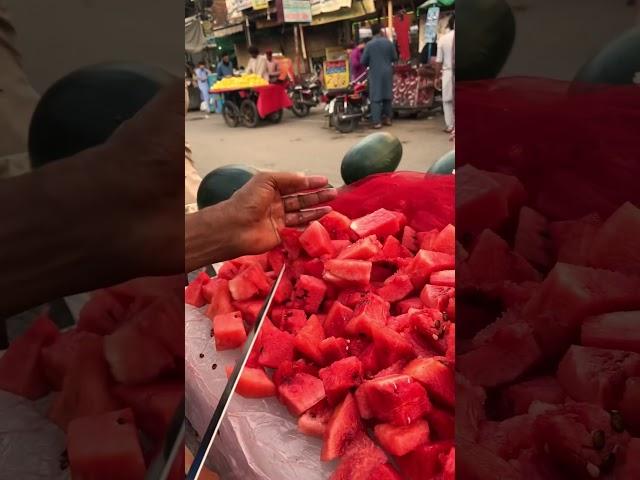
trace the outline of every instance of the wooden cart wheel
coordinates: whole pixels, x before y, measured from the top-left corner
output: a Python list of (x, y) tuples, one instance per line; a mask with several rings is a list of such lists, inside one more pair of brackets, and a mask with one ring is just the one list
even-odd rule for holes
[(235, 103), (231, 101), (225, 101), (223, 105), (223, 117), (226, 123), (229, 127), (234, 128), (238, 126), (240, 122), (241, 118), (240, 111)]
[(240, 106), (240, 110), (243, 126), (250, 128), (255, 128), (258, 124), (259, 120), (259, 116), (255, 102), (250, 99), (244, 99)]

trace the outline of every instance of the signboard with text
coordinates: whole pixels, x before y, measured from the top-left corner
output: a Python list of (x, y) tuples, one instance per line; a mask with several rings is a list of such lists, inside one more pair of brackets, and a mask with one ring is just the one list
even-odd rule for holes
[(328, 90), (348, 88), (349, 84), (349, 61), (342, 59), (340, 60), (326, 60), (324, 63), (324, 82), (325, 86)]
[(283, 19), (285, 23), (311, 23), (312, 19), (311, 6), (310, 0), (282, 0), (282, 5)]

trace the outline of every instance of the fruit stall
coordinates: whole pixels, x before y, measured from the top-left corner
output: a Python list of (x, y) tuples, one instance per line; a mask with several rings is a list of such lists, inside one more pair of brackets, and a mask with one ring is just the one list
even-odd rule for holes
[(229, 473), (228, 479), (256, 480), (265, 478), (321, 480), (362, 478), (422, 480), (426, 465), (443, 478), (453, 479), (455, 292), (455, 237), (452, 175), (426, 177), (421, 173), (402, 172), (373, 175), (341, 189), (338, 198), (330, 204), (335, 209), (302, 231), (287, 228), (281, 231), (283, 245), (263, 255), (241, 257), (216, 266), (216, 275), (202, 272), (190, 282), (185, 293), (187, 419), (202, 436), (247, 336), (247, 329), (254, 323), (277, 272), (286, 264), (285, 275), (276, 292), (273, 304), (239, 381), (237, 391), (209, 457), (210, 465)]
[(392, 107), (395, 114), (407, 113), (418, 114), (429, 110), (434, 107), (435, 100), (437, 92), (436, 88), (437, 82), (437, 78), (436, 69), (431, 65), (416, 66), (408, 64), (399, 64), (394, 66), (393, 81), (393, 90)]
[(284, 109), (289, 108), (293, 105), (283, 84), (271, 84), (262, 78), (254, 74), (246, 74), (239, 77), (229, 77), (218, 81), (211, 87), (211, 92), (222, 95), (223, 101), (222, 113), (226, 124), (230, 127), (234, 128), (241, 124), (249, 128), (255, 128), (262, 119), (272, 123), (279, 123), (282, 118)]

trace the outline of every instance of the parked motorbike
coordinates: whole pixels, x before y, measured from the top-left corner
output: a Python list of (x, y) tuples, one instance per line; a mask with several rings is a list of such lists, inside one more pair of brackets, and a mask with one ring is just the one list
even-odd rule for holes
[(289, 88), (288, 94), (293, 104), (291, 108), (292, 112), (298, 117), (305, 117), (310, 114), (310, 109), (320, 104), (322, 95), (320, 83), (317, 76), (313, 74), (313, 76), (299, 83), (292, 84)]
[(326, 109), (326, 113), (329, 117), (330, 126), (335, 127), (340, 133), (349, 133), (354, 131), (361, 120), (370, 118), (371, 112), (371, 106), (368, 94), (367, 74), (365, 73), (353, 81), (346, 89), (338, 91), (331, 92), (333, 98), (329, 99)]

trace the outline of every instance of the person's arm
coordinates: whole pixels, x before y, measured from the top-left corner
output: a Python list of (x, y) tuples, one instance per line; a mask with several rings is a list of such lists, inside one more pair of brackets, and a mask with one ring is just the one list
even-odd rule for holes
[(369, 65), (370, 60), (369, 53), (369, 46), (367, 45), (364, 49), (361, 55), (360, 60), (360, 64), (365, 66), (368, 67)]

